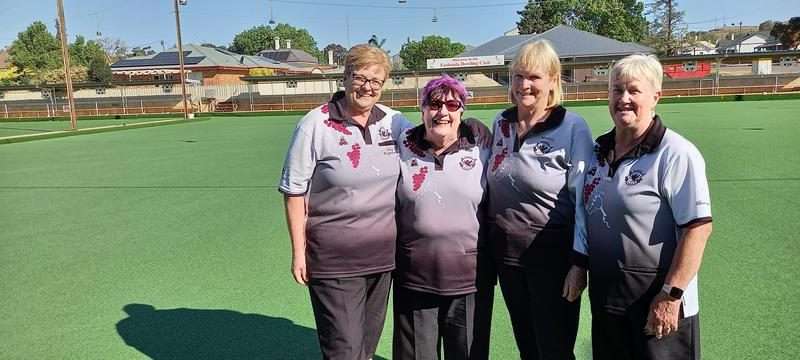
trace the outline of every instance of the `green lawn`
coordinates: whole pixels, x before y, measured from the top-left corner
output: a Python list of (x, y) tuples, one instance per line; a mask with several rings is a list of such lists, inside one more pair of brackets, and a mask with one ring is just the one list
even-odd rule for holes
[[(282, 213), (282, 198), (275, 189), (289, 136), (298, 116), (221, 117), (199, 122), (0, 145), (0, 300), (0, 359), (267, 359), (302, 359), (319, 357), (307, 290), (294, 284), (289, 273), (290, 249)], [(700, 278), (703, 352), (705, 359), (795, 359), (800, 353), (800, 322), (798, 281), (800, 246), (795, 237), (800, 231), (800, 148), (796, 140), (800, 135), (800, 100), (660, 105), (658, 110), (667, 125), (693, 141), (705, 156), (713, 199), (714, 233), (708, 246)], [(492, 344), (492, 359), (514, 359), (515, 349), (507, 314), (498, 290)], [(589, 122), (596, 137), (611, 126), (606, 107), (575, 107)], [(590, 359), (588, 302), (585, 302), (576, 354), (579, 359)], [(378, 355), (390, 358), (391, 322), (389, 317)], [(490, 121), (497, 111), (468, 111), (467, 115)], [(20, 124), (2, 123), (3, 128)]]
[[(70, 130), (70, 121), (58, 120), (60, 121), (34, 121), (14, 122), (0, 121), (0, 138), (4, 137), (22, 135), (28, 135), (55, 131)], [(80, 129), (118, 125), (132, 124), (146, 122), (171, 119), (175, 119), (175, 117), (170, 118), (139, 118), (117, 119), (79, 119), (77, 128)]]

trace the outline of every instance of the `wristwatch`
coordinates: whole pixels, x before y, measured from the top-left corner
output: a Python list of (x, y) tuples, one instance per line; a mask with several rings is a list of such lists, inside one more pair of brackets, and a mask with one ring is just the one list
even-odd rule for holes
[(668, 295), (670, 297), (675, 300), (679, 300), (683, 297), (684, 290), (678, 287), (667, 284), (664, 284), (663, 288), (662, 286), (662, 291)]

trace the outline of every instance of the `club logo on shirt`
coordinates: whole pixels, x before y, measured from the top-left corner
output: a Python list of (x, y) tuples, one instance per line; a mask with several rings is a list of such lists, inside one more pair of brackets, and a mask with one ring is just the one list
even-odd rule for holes
[(592, 166), (587, 172), (587, 176), (590, 177), (594, 177), (597, 172), (597, 166)]
[(412, 167), (416, 167), (418, 166), (418, 162), (417, 159), (412, 159), (410, 163), (411, 168)]
[(379, 130), (378, 132), (381, 140), (386, 140), (390, 138), (391, 137), (391, 133), (389, 130), (382, 126)]
[(350, 160), (353, 168), (358, 168), (360, 161), (361, 152), (360, 151), (361, 148), (359, 144), (355, 144), (351, 146), (352, 151), (347, 152), (346, 154)]
[(504, 146), (503, 145), (503, 140), (504, 139), (500, 138), (495, 145), (495, 146), (500, 147)]
[(469, 156), (465, 156), (463, 157), (462, 157), (459, 163), (460, 167), (464, 170), (470, 170), (474, 168), (476, 164), (476, 159), (473, 157)]
[(629, 176), (628, 174), (625, 178), (625, 183), (628, 185), (635, 185), (640, 183), (646, 173), (642, 170), (636, 169), (630, 171)]
[(553, 146), (549, 143), (545, 141), (542, 141), (534, 145), (534, 150), (536, 153), (543, 154), (549, 153), (552, 150)]
[(344, 137), (343, 135), (341, 138), (340, 136), (339, 145), (342, 146), (347, 145), (348, 143)]
[(415, 192), (419, 190), (424, 182), (427, 176), (428, 171), (428, 167), (426, 166), (422, 166), (424, 167), (420, 168), (418, 173), (412, 175), (413, 188), (412, 188)]

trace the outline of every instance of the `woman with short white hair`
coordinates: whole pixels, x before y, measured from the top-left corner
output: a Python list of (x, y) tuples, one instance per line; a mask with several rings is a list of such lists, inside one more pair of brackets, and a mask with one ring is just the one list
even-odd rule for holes
[[(663, 69), (653, 56), (631, 55), (617, 62), (612, 69), (609, 81), (609, 110), (615, 128), (596, 139), (595, 154), (586, 173), (583, 195), (587, 237), (576, 237), (573, 274), (580, 274), (588, 268), (590, 280), (589, 294), (592, 308), (592, 343), (594, 359), (698, 359), (700, 355), (697, 276), (705, 246), (712, 230), (710, 198), (703, 157), (693, 144), (664, 125), (654, 110), (661, 96)], [(564, 287), (579, 292), (586, 280), (577, 276), (569, 276)]]

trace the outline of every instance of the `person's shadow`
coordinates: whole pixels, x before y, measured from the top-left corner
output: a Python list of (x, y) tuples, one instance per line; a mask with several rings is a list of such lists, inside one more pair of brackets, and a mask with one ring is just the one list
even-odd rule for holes
[(139, 304), (128, 304), (122, 308), (129, 316), (116, 324), (117, 331), (126, 344), (155, 360), (250, 359), (321, 359), (316, 333), (314, 329), (298, 325), (287, 319), (255, 314), (246, 314), (229, 310), (193, 309), (182, 308), (157, 310), (153, 305)]

